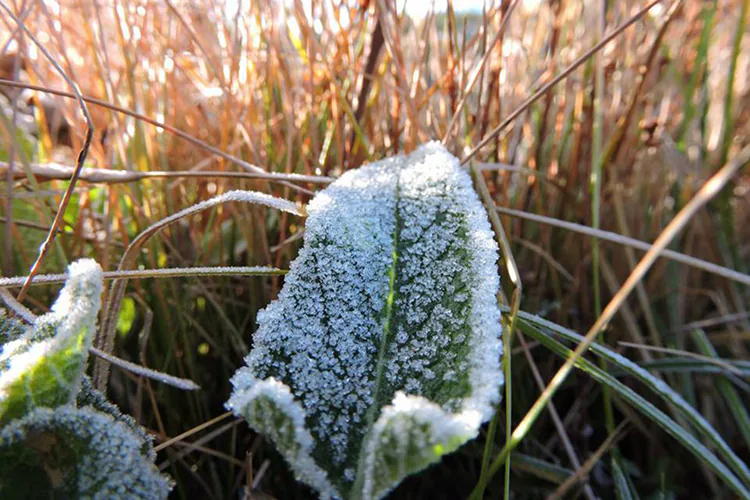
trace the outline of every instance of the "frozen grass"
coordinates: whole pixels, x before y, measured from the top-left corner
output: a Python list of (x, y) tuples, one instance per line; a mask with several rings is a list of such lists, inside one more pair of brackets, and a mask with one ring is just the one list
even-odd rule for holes
[[(386, 8), (392, 1), (320, 2), (242, 2), (233, 11), (220, 2), (17, 2), (3, 2), (29, 30), (24, 33), (6, 10), (0, 11), (0, 79), (22, 83), (0, 83), (0, 263), (5, 277), (27, 274), (52, 223), (61, 200), (86, 135), (86, 125), (70, 87), (29, 36), (30, 32), (81, 91), (95, 128), (89, 152), (84, 169), (40, 272), (59, 273), (76, 257), (93, 257), (112, 272), (137, 235), (160, 220), (193, 204), (236, 189), (247, 189), (304, 204), (328, 180), (300, 176), (337, 177), (349, 169), (440, 138), (458, 158), (472, 157), (496, 212), (494, 228), (505, 231), (520, 275), (513, 281), (504, 262), (499, 269), (506, 297), (512, 297), (512, 282), (523, 282), (522, 310), (545, 318), (566, 331), (588, 332), (642, 258), (628, 244), (654, 241), (708, 180), (750, 142), (748, 0), (662, 2), (549, 89), (545, 85), (648, 3), (644, 0), (612, 2), (570, 0), (489, 2), (485, 12), (466, 16), (452, 10), (414, 21)], [(486, 498), (499, 498), (506, 488), (519, 499), (551, 494), (560, 486), (584, 497), (665, 494), (723, 498), (733, 491), (726, 472), (750, 489), (730, 452), (741, 462), (750, 460), (747, 370), (737, 365), (748, 358), (750, 293), (746, 283), (750, 256), (750, 177), (745, 168), (712, 200), (689, 218), (666, 249), (702, 262), (658, 258), (608, 324), (596, 365), (582, 358), (528, 430), (510, 457), (508, 473), (490, 475), (510, 427), (522, 420), (568, 354), (567, 346), (542, 339), (556, 329), (522, 317), (511, 342), (511, 397), (486, 432), (435, 467), (405, 482), (392, 494), (397, 498), (462, 498), (483, 478)], [(278, 294), (283, 275), (212, 272), (148, 281), (149, 269), (240, 266), (286, 269), (300, 247), (304, 218), (259, 206), (231, 203), (179, 220), (143, 243), (118, 317), (115, 355), (198, 383), (204, 390), (186, 393), (113, 368), (108, 394), (162, 441), (186, 433), (160, 450), (161, 467), (177, 479), (176, 497), (234, 498), (244, 486), (281, 498), (308, 498), (272, 447), (237, 421), (219, 422), (231, 376), (251, 346), (256, 312)], [(652, 397), (640, 375), (622, 366), (616, 352), (636, 362), (695, 410), (727, 447), (710, 437), (671, 402)], [(24, 304), (38, 314), (57, 290), (42, 284), (30, 288)], [(578, 231), (584, 225), (620, 235), (595, 244), (597, 231)], [(550, 225), (519, 213), (545, 216), (579, 226)], [(690, 454), (684, 446), (692, 440), (714, 454)], [(26, 113), (29, 96), (38, 109), (34, 120)], [(529, 107), (518, 107), (541, 89), (545, 90)], [(21, 89), (31, 86), (54, 89), (56, 94)], [(40, 127), (37, 138), (20, 131)], [(651, 425), (654, 414), (667, 427)]]

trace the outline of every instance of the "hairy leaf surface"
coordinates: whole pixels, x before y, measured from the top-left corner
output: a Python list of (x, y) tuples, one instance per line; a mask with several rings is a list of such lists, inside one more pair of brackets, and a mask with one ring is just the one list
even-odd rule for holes
[(157, 499), (166, 498), (171, 487), (168, 479), (160, 474), (153, 462), (155, 457), (149, 440), (144, 440), (142, 433), (135, 432), (129, 425), (91, 407), (76, 408), (70, 404), (53, 409), (38, 407), (22, 418), (15, 420), (0, 430), (0, 492), (1, 498), (126, 498)]
[(304, 246), (291, 268), (278, 299), (259, 314), (253, 349), (233, 380), (235, 390), (227, 406), (247, 419), (252, 427), (270, 437), (294, 469), (299, 479), (315, 487), (323, 498), (381, 498), (407, 475), (419, 471), (475, 436), (480, 424), (490, 418), (500, 396), (501, 372), (500, 313), (495, 299), (498, 290), (497, 249), (486, 215), (466, 173), (439, 143), (429, 143), (410, 155), (391, 158), (348, 172), (309, 203)]
[(4, 315), (0, 316), (0, 424), (4, 424), (15, 418), (19, 418), (35, 407), (55, 407), (72, 402), (77, 394), (95, 327), (97, 315), (101, 304), (102, 272), (98, 264), (90, 258), (71, 263), (68, 273), (69, 277), (50, 313), (36, 319), (33, 324), (26, 326)]
[(160, 474), (154, 463), (156, 456), (152, 444), (153, 439), (130, 416), (124, 415), (100, 393), (95, 390), (84, 372), (101, 300), (102, 272), (94, 260), (79, 260), (69, 267), (67, 281), (50, 313), (37, 318), (30, 317), (31, 324), (24, 324), (0, 310), (0, 465), (0, 498), (166, 498), (171, 487), (168, 478)]

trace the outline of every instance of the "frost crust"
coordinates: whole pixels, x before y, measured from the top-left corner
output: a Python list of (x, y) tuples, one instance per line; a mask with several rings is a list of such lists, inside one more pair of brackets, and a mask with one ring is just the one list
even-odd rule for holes
[[(249, 403), (261, 391), (289, 416), (298, 449), (305, 450), (304, 459), (279, 447), (300, 478), (324, 492), (309, 479), (324, 471), (337, 497), (377, 498), (408, 475), (439, 459), (438, 450), (452, 449), (475, 435), (479, 425), (491, 417), (503, 383), (501, 370), (500, 313), (495, 299), (499, 286), (497, 267), (498, 252), (487, 217), (466, 173), (441, 145), (433, 141), (409, 155), (386, 159), (346, 173), (309, 203), (304, 246), (292, 264), (279, 298), (259, 313), (253, 348), (246, 358), (246, 366), (233, 377), (235, 389), (229, 407), (262, 433), (274, 433), (271, 423), (257, 420)], [(377, 465), (377, 451), (387, 426), (389, 433), (407, 433), (426, 453), (420, 460), (403, 459), (411, 466), (399, 471), (386, 486), (368, 483)], [(432, 427), (416, 433), (411, 431), (428, 424)]]
[(21, 333), (7, 338), (7, 342), (0, 346), (0, 422), (16, 417), (36, 406), (53, 406), (73, 401), (78, 391), (95, 328), (97, 315), (100, 308), (103, 283), (102, 270), (94, 260), (83, 259), (70, 264), (68, 272), (68, 279), (48, 314), (39, 317)]
[(171, 487), (166, 477), (160, 474), (150, 457), (143, 454), (144, 442), (129, 426), (89, 407), (77, 408), (68, 404), (55, 409), (37, 408), (22, 419), (15, 420), (0, 431), (0, 456), (5, 464), (0, 472), (0, 494), (5, 498), (23, 498), (25, 494), (38, 494), (42, 490), (68, 498), (125, 498), (158, 499), (166, 498)]

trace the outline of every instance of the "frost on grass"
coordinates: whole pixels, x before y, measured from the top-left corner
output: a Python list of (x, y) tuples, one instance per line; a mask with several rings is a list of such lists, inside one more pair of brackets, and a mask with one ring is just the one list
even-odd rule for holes
[(292, 265), (279, 298), (259, 314), (253, 349), (233, 379), (234, 392), (227, 406), (247, 419), (252, 427), (270, 437), (293, 467), (299, 479), (315, 487), (323, 498), (380, 498), (407, 475), (419, 471), (475, 436), (481, 423), (489, 419), (500, 396), (501, 372), (500, 314), (496, 302), (498, 253), (486, 215), (466, 173), (438, 143), (429, 143), (408, 156), (393, 157), (347, 173), (314, 198), (309, 205), (304, 247)]
[(34, 319), (27, 325), (0, 311), (0, 498), (133, 498), (156, 499), (166, 498), (170, 489), (169, 480), (160, 474), (154, 464), (156, 456), (149, 436), (131, 417), (124, 415), (100, 393), (95, 390), (84, 372), (101, 300), (102, 270), (93, 260), (80, 260), (69, 266), (67, 281), (50, 313)]
[(50, 313), (39, 317), (30, 326), (23, 326), (5, 316), (0, 316), (0, 327), (3, 343), (0, 347), (0, 424), (22, 416), (37, 406), (53, 407), (72, 402), (77, 394), (92, 338), (101, 301), (102, 283), (102, 270), (95, 261), (86, 259), (75, 262), (69, 266), (68, 279)]

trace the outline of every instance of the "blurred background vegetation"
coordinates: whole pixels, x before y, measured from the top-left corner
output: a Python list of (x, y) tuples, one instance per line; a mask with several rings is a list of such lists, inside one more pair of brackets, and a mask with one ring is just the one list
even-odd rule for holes
[[(485, 138), (490, 140), (475, 155), (497, 206), (522, 212), (502, 215), (524, 286), (522, 309), (585, 333), (643, 254), (619, 242), (602, 242), (594, 259), (594, 239), (574, 228), (558, 228), (518, 216), (538, 214), (651, 242), (712, 174), (750, 142), (750, 44), (747, 0), (662, 1), (498, 132), (492, 132), (542, 86), (647, 4), (644, 0), (488, 0), (483, 8), (468, 12), (462, 2), (439, 1), (412, 17), (391, 0), (179, 0), (1, 0), (0, 27), (0, 264), (3, 276), (27, 275), (68, 184), (41, 168), (55, 163), (69, 177), (87, 131), (76, 99), (30, 88), (72, 89), (32, 39), (32, 35), (84, 94), (110, 105), (88, 104), (95, 132), (85, 166), (109, 171), (164, 172), (163, 176), (118, 184), (105, 174), (79, 179), (59, 233), (41, 272), (62, 272), (69, 260), (94, 256), (107, 271), (115, 268), (126, 246), (152, 222), (229, 189), (254, 189), (306, 204), (321, 184), (220, 177), (225, 172), (267, 171), (329, 176), (448, 135), (447, 147), (461, 159)], [(254, 498), (309, 498), (271, 446), (232, 417), (195, 429), (223, 413), (230, 389), (228, 380), (250, 348), (256, 313), (278, 294), (283, 276), (131, 280), (119, 319), (116, 355), (197, 382), (204, 390), (188, 394), (113, 368), (108, 395), (162, 441), (192, 429), (196, 431), (160, 451), (160, 467), (176, 478), (175, 498), (235, 498), (251, 491)], [(660, 259), (606, 331), (606, 345), (645, 366), (694, 405), (746, 462), (750, 456), (749, 391), (750, 289), (715, 273)], [(552, 494), (570, 476), (581, 480), (563, 496), (615, 498), (615, 475), (606, 456), (616, 454), (632, 493), (645, 498), (723, 498), (730, 494), (710, 469), (614, 394), (610, 402), (615, 423), (627, 422), (615, 441), (601, 386), (585, 374), (573, 373), (554, 400), (562, 428), (545, 412), (512, 457), (512, 496), (531, 499)], [(139, 268), (247, 265), (287, 268), (302, 242), (303, 220), (264, 208), (230, 203), (179, 222), (152, 238), (137, 258)], [(669, 249), (747, 274), (750, 251), (750, 174), (745, 170), (689, 224)], [(393, 498), (464, 498), (480, 475), (484, 436), (399, 487)], [(513, 423), (517, 423), (540, 393), (533, 369), (547, 382), (561, 361), (540, 345), (516, 339), (513, 345)], [(51, 285), (34, 286), (25, 304), (41, 313), (57, 291)], [(489, 485), (486, 498), (500, 498), (504, 481), (499, 473)], [(623, 376), (621, 380), (650, 399), (640, 385)], [(494, 440), (502, 446), (505, 432), (499, 428)]]

